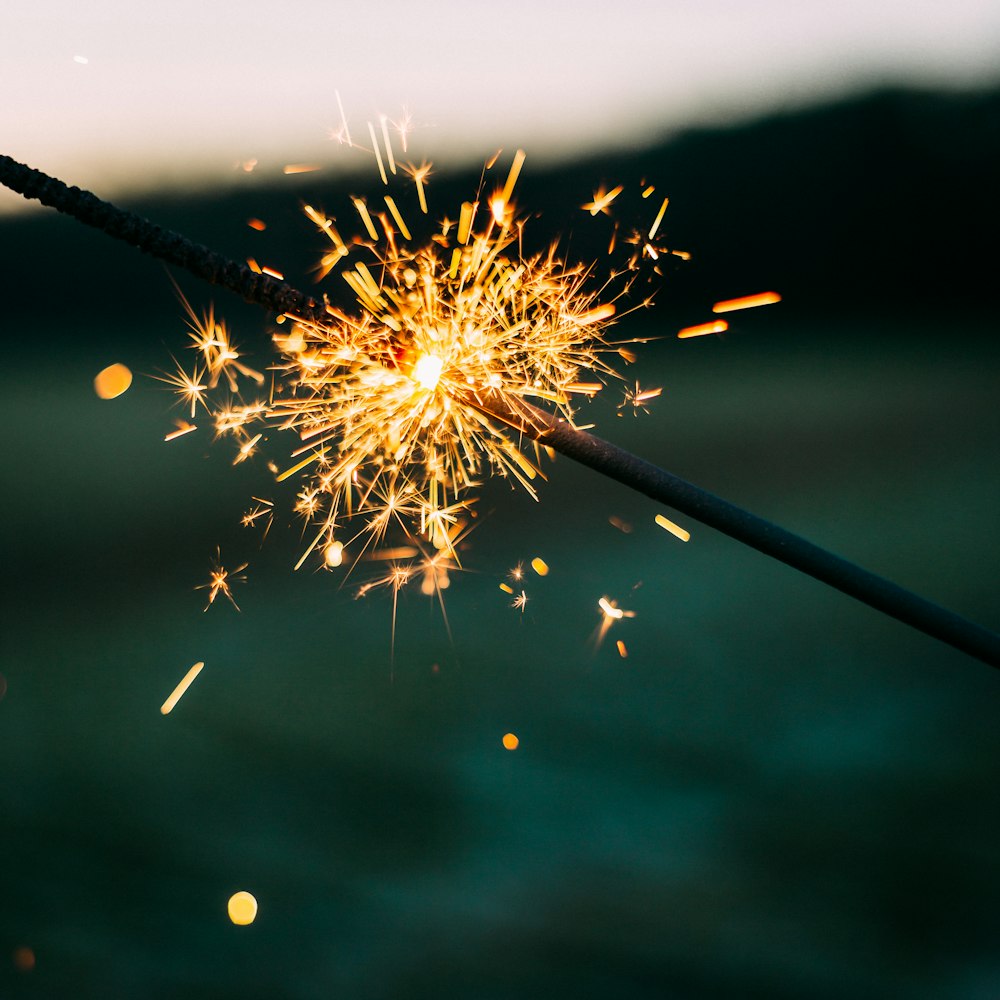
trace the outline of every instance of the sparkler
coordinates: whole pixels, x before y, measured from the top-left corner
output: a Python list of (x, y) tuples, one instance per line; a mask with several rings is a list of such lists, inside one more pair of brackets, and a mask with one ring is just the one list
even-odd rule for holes
[[(290, 330), (278, 344), (283, 354), (281, 369), (294, 392), (214, 413), (217, 428), (253, 445), (246, 426), (262, 416), (298, 433), (303, 443), (294, 464), (278, 476), (285, 479), (309, 467), (318, 485), (304, 490), (305, 506), (319, 524), (309, 549), (330, 545), (343, 520), (364, 512), (368, 519), (348, 544), (377, 545), (392, 524), (415, 523), (445, 561), (452, 560), (467, 491), (487, 472), (513, 476), (532, 492), (542, 449), (552, 449), (735, 538), (993, 666), (1000, 666), (999, 636), (582, 430), (573, 424), (572, 394), (587, 390), (577, 377), (583, 368), (609, 377), (614, 372), (602, 359), (602, 334), (615, 304), (586, 289), (584, 269), (568, 267), (551, 255), (523, 260), (509, 196), (523, 157), (516, 159), (506, 187), (477, 222), (476, 203), (463, 203), (457, 226), (446, 221), (434, 243), (413, 252), (397, 238), (406, 227), (390, 199), (387, 214), (376, 213), (384, 234), (379, 234), (364, 203), (357, 208), (373, 241), (381, 243), (375, 273), (361, 262), (342, 272), (362, 306), (361, 316), (349, 316), (266, 273), (256, 272), (5, 156), (0, 156), (0, 182), (20, 192), (292, 320)], [(193, 414), (201, 399), (203, 379), (245, 379), (229, 346), (209, 356), (207, 340), (202, 372), (175, 386), (188, 398)], [(331, 240), (331, 266), (349, 251), (331, 221), (316, 212), (314, 220)], [(651, 244), (666, 206), (665, 200), (649, 233), (628, 238), (640, 254), (655, 260), (660, 252)], [(604, 212), (617, 193), (600, 190), (586, 209)], [(681, 331), (680, 336), (695, 336), (724, 330), (724, 320)], [(424, 204), (425, 165), (412, 173)], [(394, 589), (404, 574), (396, 572), (386, 583)], [(537, 407), (532, 399), (551, 405), (554, 413)], [(517, 447), (527, 438), (530, 455)]]

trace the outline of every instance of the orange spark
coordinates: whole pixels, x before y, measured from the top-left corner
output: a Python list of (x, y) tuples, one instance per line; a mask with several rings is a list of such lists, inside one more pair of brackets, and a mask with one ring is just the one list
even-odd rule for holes
[(197, 429), (196, 425), (183, 420), (179, 419), (175, 421), (177, 429), (165, 435), (164, 442), (169, 442), (185, 435)]
[(192, 666), (165, 701), (161, 706), (160, 711), (162, 715), (166, 715), (170, 713), (201, 671), (205, 664), (202, 660)]
[(609, 192), (606, 192), (602, 184), (593, 195), (593, 201), (585, 204), (580, 207), (584, 210), (589, 211), (592, 216), (596, 216), (599, 213), (610, 214), (609, 206), (623, 190), (623, 185), (618, 185)]
[(679, 331), (677, 335), (678, 339), (684, 339), (712, 334), (721, 333), (728, 329), (728, 323), (722, 320), (695, 325), (687, 327)]
[(690, 538), (690, 532), (671, 521), (662, 514), (658, 514), (655, 518), (655, 523), (682, 541), (687, 542)]
[(779, 302), (782, 298), (778, 293), (771, 291), (720, 301), (713, 305), (712, 310), (715, 314), (756, 307)]
[(653, 240), (662, 220), (665, 212), (669, 203), (669, 198), (664, 198), (660, 208), (649, 231), (648, 239)]
[(99, 398), (108, 400), (118, 397), (127, 391), (133, 380), (132, 373), (128, 367), (123, 364), (115, 363), (101, 370), (94, 379), (94, 386), (95, 392)]
[(241, 575), (243, 570), (247, 568), (248, 563), (244, 563), (231, 571), (226, 570), (219, 562), (220, 555), (217, 549), (216, 557), (208, 582), (194, 589), (208, 589), (208, 602), (203, 610), (206, 612), (220, 594), (228, 599), (236, 610), (241, 610), (232, 596), (231, 583), (246, 582), (246, 577)]

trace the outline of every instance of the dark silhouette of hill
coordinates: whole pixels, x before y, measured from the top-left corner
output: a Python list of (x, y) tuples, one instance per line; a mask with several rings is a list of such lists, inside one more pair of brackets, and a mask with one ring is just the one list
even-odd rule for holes
[[(637, 186), (644, 178), (658, 187), (642, 218), (662, 193), (672, 198), (663, 229), (672, 246), (692, 251), (690, 263), (675, 261), (655, 307), (669, 326), (703, 319), (714, 299), (774, 288), (784, 295), (779, 322), (819, 316), (834, 320), (867, 317), (989, 314), (995, 262), (992, 240), (1000, 222), (996, 185), (1000, 170), (1000, 89), (987, 91), (946, 93), (888, 90), (729, 128), (690, 131), (650, 148), (624, 150), (549, 169), (527, 165), (518, 187), (520, 207), (541, 212), (529, 230), (541, 246), (559, 231), (567, 232), (572, 256), (585, 260), (602, 256), (610, 225), (578, 211), (600, 183)], [(147, 258), (55, 213), (39, 212), (0, 221), (0, 264), (7, 288), (4, 310), (8, 323), (33, 321), (40, 307), (68, 332), (86, 315), (171, 309), (173, 291)], [(304, 286), (322, 244), (297, 207), (306, 199), (336, 214), (351, 193), (376, 192), (377, 177), (336, 176), (326, 171), (260, 186), (251, 174), (229, 189), (154, 196), (127, 206), (157, 222), (241, 260), (249, 255), (282, 268), (291, 282)], [(447, 173), (443, 163), (432, 180), (432, 206), (454, 209), (475, 190), (479, 173)], [(259, 234), (245, 227), (248, 216), (267, 219), (268, 231)], [(178, 275), (192, 297), (210, 294)], [(239, 311), (222, 292), (216, 294), (228, 314)]]

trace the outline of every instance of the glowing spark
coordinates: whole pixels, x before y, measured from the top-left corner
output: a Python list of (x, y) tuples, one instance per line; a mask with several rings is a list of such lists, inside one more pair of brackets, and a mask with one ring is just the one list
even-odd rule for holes
[(100, 371), (94, 379), (94, 386), (95, 392), (99, 398), (108, 400), (118, 397), (127, 391), (133, 380), (132, 373), (128, 367), (120, 363), (116, 363), (109, 366)]
[(284, 280), (284, 274), (267, 266), (261, 266), (261, 272), (271, 276), (279, 280)]
[(510, 595), (514, 595), (514, 589), (505, 583), (500, 583), (498, 588)]
[(404, 106), (403, 115), (399, 121), (393, 119), (391, 123), (396, 130), (399, 137), (403, 153), (408, 152), (408, 136), (412, 128), (412, 116), (408, 113)]
[(718, 320), (684, 328), (678, 332), (677, 337), (680, 339), (684, 339), (719, 333), (723, 332), (728, 329), (728, 323), (723, 320)]
[(655, 523), (672, 534), (683, 542), (689, 541), (691, 536), (689, 532), (668, 519), (662, 513), (655, 516)]
[(237, 166), (245, 172), (250, 173), (254, 171), (258, 163), (257, 159), (252, 158), (247, 160), (238, 162)]
[(505, 749), (509, 751), (512, 751), (517, 749), (519, 745), (519, 739), (514, 733), (507, 733), (502, 738), (502, 744)]
[(654, 193), (655, 189), (654, 185), (650, 185), (644, 189), (642, 193), (642, 198), (646, 199)]
[(504, 207), (509, 202), (524, 162), (526, 157), (525, 151), (521, 149), (517, 149), (500, 199)]
[(366, 205), (362, 199), (358, 198), (352, 199), (356, 209), (367, 231), (373, 240), (377, 241), (379, 237)]
[(331, 541), (325, 548), (323, 554), (324, 558), (324, 562), (327, 567), (334, 568), (342, 565), (344, 557), (344, 547), (342, 542), (338, 541)]
[(634, 389), (626, 388), (623, 401), (618, 407), (619, 411), (629, 407), (636, 411), (640, 409), (646, 410), (646, 404), (652, 400), (659, 397), (662, 393), (662, 387), (650, 389), (641, 389), (639, 383), (636, 381)]
[(502, 198), (498, 196), (490, 200), (490, 210), (496, 224), (502, 224), (504, 220), (505, 210), (506, 206)]
[(616, 307), (614, 303), (605, 303), (581, 315), (578, 321), (583, 325), (587, 325), (600, 322), (609, 318), (614, 315), (616, 311)]
[(388, 181), (383, 161), (376, 136), (373, 123), (370, 121), (367, 123), (370, 135), (379, 173), (382, 180), (383, 184), (387, 185)]
[(463, 202), (461, 207), (458, 232), (457, 237), (458, 243), (463, 245), (467, 244), (471, 229), (477, 204), (469, 202)]
[(351, 138), (347, 120), (339, 91), (335, 91), (336, 100), (340, 111), (342, 124), (342, 131), (348, 146), (353, 145)]
[(256, 524), (259, 519), (265, 520), (264, 537), (266, 537), (273, 522), (274, 510), (272, 501), (267, 500), (255, 497), (251, 497), (255, 502), (255, 506), (251, 507), (243, 516), (240, 523), (245, 527), (250, 527)]
[(401, 560), (412, 559), (420, 555), (420, 549), (415, 546), (397, 546), (388, 548), (378, 549), (372, 552), (367, 558), (372, 560), (387, 561), (397, 561)]
[(257, 231), (265, 231), (267, 227), (265, 222), (257, 218), (249, 218), (247, 222), (248, 227)]
[(632, 532), (633, 528), (631, 524), (614, 515), (608, 518), (609, 523), (623, 533), (628, 534)]
[(432, 392), (437, 386), (440, 379), (443, 367), (443, 360), (435, 355), (422, 355), (414, 365), (412, 377), (421, 387)]
[(388, 119), (383, 115), (380, 120), (383, 139), (387, 155), (387, 158), (390, 171), (393, 175), (396, 175), (396, 166), (390, 140), (388, 129)]
[(231, 583), (246, 582), (246, 576), (240, 575), (249, 563), (245, 563), (228, 572), (219, 562), (219, 555), (217, 551), (216, 560), (207, 583), (198, 586), (194, 589), (208, 589), (208, 602), (203, 610), (207, 612), (208, 608), (212, 605), (220, 594), (228, 599), (236, 610), (240, 610), (233, 597), (231, 589)]
[(625, 618), (634, 618), (636, 613), (619, 608), (615, 602), (610, 600), (606, 597), (601, 597), (598, 602), (598, 606), (603, 615), (596, 639), (596, 646), (600, 646), (608, 631), (615, 622)]
[(536, 557), (531, 560), (531, 566), (536, 574), (543, 577), (548, 575), (549, 571), (549, 568), (546, 562), (540, 557)]
[(520, 594), (516, 595), (514, 599), (511, 603), (511, 607), (522, 612), (523, 613), (529, 600), (524, 590), (522, 590)]
[[(263, 374), (240, 362), (240, 355), (231, 339), (226, 324), (215, 319), (214, 309), (210, 308), (200, 316), (196, 315), (189, 302), (178, 290), (179, 297), (188, 316), (189, 337), (192, 342), (191, 347), (198, 352), (206, 374), (209, 378), (207, 389), (214, 389), (224, 376), (231, 392), (238, 392), (238, 375), (252, 378), (258, 385), (264, 382)], [(190, 387), (184, 393), (189, 394), (194, 388)]]
[(775, 292), (765, 292), (717, 302), (713, 305), (712, 311), (717, 314), (776, 303), (781, 301), (781, 296)]
[(394, 200), (391, 196), (387, 195), (383, 198), (399, 228), (400, 232), (408, 242), (413, 239), (406, 225), (401, 216)]
[(164, 442), (168, 442), (181, 437), (197, 429), (196, 425), (183, 420), (179, 419), (175, 421), (177, 429), (165, 435)]
[(239, 926), (246, 926), (252, 924), (257, 916), (258, 906), (256, 898), (250, 893), (246, 891), (238, 891), (229, 898), (227, 905), (228, 916), (233, 924)]
[(424, 161), (419, 167), (409, 164), (404, 165), (404, 169), (413, 179), (417, 189), (418, 197), (421, 210), (423, 214), (428, 214), (428, 210), (426, 198), (425, 185), (426, 180), (431, 174), (431, 165)]
[(627, 649), (625, 644), (622, 640), (618, 640), (616, 644), (618, 652), (621, 658), (627, 658), (628, 654)]
[(609, 206), (618, 196), (624, 190), (623, 185), (618, 185), (609, 192), (606, 192), (603, 185), (593, 194), (593, 201), (585, 204), (580, 207), (584, 210), (589, 212), (593, 217), (600, 213), (606, 214), (610, 214)]
[(195, 367), (190, 376), (178, 365), (176, 374), (171, 375), (157, 376), (158, 380), (173, 386), (175, 392), (184, 400), (190, 404), (190, 415), (193, 420), (196, 408), (200, 403), (208, 410), (208, 404), (203, 395), (210, 386), (201, 382), (204, 373), (202, 369)]
[(601, 610), (609, 619), (619, 620), (624, 616), (624, 612), (620, 609), (610, 603), (606, 597), (601, 597), (598, 603)]
[(283, 167), (283, 174), (290, 175), (319, 171), (322, 167), (318, 164), (299, 163), (295, 164), (288, 164)]
[(669, 202), (669, 198), (664, 198), (660, 208), (649, 231), (648, 238), (650, 241), (654, 238), (657, 231), (663, 218)]
[(161, 714), (165, 716), (170, 713), (201, 671), (204, 666), (204, 661), (199, 661), (193, 665), (174, 689), (163, 704), (160, 709)]

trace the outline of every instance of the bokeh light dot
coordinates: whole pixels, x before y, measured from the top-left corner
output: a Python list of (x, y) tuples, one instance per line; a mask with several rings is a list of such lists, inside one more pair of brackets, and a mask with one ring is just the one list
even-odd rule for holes
[(25, 973), (30, 972), (34, 969), (36, 962), (35, 954), (31, 948), (26, 946), (19, 946), (14, 951), (12, 956), (14, 965), (17, 970)]
[(519, 739), (514, 733), (506, 733), (502, 739), (502, 743), (505, 749), (512, 751), (516, 749), (519, 745)]
[(127, 391), (132, 382), (132, 372), (128, 367), (120, 363), (116, 363), (109, 366), (100, 371), (94, 380), (94, 389), (100, 399), (113, 399)]
[(256, 898), (250, 893), (245, 891), (238, 891), (229, 898), (227, 907), (229, 917), (233, 924), (240, 926), (245, 926), (253, 923), (257, 915), (258, 905)]

